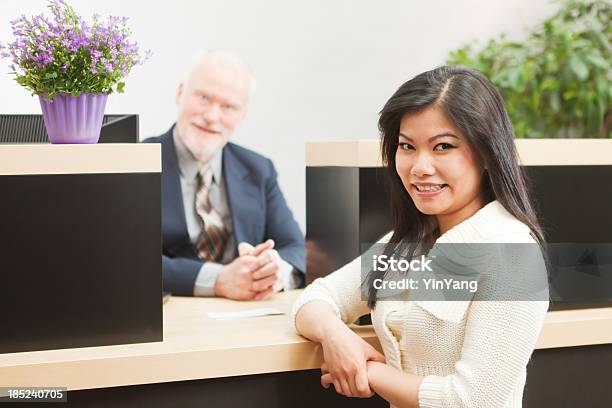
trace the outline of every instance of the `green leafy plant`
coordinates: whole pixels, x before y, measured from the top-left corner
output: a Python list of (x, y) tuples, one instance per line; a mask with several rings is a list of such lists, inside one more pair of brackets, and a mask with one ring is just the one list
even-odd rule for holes
[(504, 35), (490, 41), (478, 50), (477, 44), (473, 43), (450, 53), (447, 63), (451, 65), (461, 65), (477, 69), (487, 76), (499, 89), (506, 103), (517, 137), (537, 138), (546, 137), (611, 137), (612, 119), (612, 4), (607, 0), (563, 0), (559, 12), (546, 20), (522, 42), (511, 41)]

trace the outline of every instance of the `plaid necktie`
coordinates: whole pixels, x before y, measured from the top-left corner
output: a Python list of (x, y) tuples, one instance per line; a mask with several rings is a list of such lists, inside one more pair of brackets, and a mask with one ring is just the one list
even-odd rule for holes
[(213, 172), (211, 166), (205, 165), (199, 169), (199, 187), (196, 193), (195, 206), (196, 212), (199, 216), (201, 220), (201, 231), (196, 243), (200, 258), (206, 261), (218, 262), (222, 259), (228, 236), (228, 232), (224, 225), (220, 214), (211, 206), (209, 196), (210, 188), (212, 184)]

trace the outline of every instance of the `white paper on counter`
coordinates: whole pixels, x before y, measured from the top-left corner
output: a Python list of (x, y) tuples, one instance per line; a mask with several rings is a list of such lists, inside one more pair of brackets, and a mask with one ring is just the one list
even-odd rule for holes
[(275, 308), (258, 308), (249, 310), (234, 312), (208, 312), (207, 315), (209, 318), (217, 320), (228, 320), (262, 316), (275, 315), (281, 315), (285, 313)]

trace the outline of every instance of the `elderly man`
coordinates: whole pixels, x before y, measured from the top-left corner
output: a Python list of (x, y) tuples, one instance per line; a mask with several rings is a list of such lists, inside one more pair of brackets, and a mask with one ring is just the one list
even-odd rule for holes
[(162, 198), (163, 274), (164, 290), (177, 295), (218, 296), (242, 300), (261, 299), (275, 291), (297, 287), (303, 283), (304, 259), (304, 238), (279, 188), (275, 168), (270, 160), (252, 151), (228, 141), (245, 116), (250, 96), (254, 88), (254, 81), (246, 64), (233, 54), (220, 51), (198, 53), (186, 78), (179, 84), (176, 96), (178, 111), (175, 125), (162, 136), (149, 138), (143, 142), (162, 143)]

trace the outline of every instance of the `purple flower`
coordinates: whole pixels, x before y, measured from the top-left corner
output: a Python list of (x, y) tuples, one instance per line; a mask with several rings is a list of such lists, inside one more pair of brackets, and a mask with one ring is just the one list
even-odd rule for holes
[(45, 52), (42, 52), (33, 58), (37, 65), (42, 68), (50, 63), (54, 60), (53, 56)]
[(104, 67), (108, 72), (112, 72), (113, 70), (113, 66), (109, 61), (102, 57), (101, 62)]
[(89, 41), (87, 36), (83, 34), (81, 34), (75, 41), (75, 46), (77, 46), (77, 48), (84, 47), (86, 47)]
[[(64, 0), (48, 0), (48, 7), (51, 13), (50, 17), (41, 14), (28, 18), (24, 14), (10, 22), (14, 40), (9, 43), (0, 43), (0, 58), (11, 58), (10, 67), (17, 76), (19, 83), (36, 93), (79, 92), (94, 89), (100, 92), (111, 92), (113, 87), (127, 75), (134, 66), (151, 57), (150, 49), (142, 55), (137, 44), (131, 41), (127, 17), (110, 16), (102, 19), (100, 15), (94, 15), (92, 21), (88, 23)], [(69, 81), (65, 74), (70, 70), (71, 76)], [(113, 73), (110, 84), (108, 73)]]

